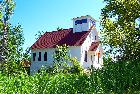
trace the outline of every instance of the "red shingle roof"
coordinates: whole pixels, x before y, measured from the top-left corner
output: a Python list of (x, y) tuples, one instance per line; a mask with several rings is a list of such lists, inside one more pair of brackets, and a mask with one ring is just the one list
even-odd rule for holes
[(89, 51), (96, 51), (99, 45), (99, 42), (92, 42), (91, 47), (90, 45)]
[(88, 35), (90, 31), (77, 32), (73, 33), (73, 29), (62, 29), (64, 30), (49, 32), (47, 32), (38, 39), (31, 47), (33, 49), (49, 48), (55, 48), (57, 44), (58, 45), (62, 45), (65, 44), (69, 46), (81, 46), (85, 40)]

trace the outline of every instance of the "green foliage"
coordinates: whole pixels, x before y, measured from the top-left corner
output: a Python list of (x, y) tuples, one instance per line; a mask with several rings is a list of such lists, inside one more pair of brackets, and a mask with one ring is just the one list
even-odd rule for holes
[(59, 31), (63, 30), (63, 28), (57, 27), (58, 32)]
[(28, 48), (30, 47), (26, 48), (25, 53), (24, 51), (22, 59), (27, 61), (31, 62), (31, 57), (30, 48)]
[(71, 58), (69, 54), (68, 46), (65, 44), (61, 46), (57, 46), (57, 47), (53, 56), (54, 60), (54, 64), (53, 68), (49, 68), (49, 70), (55, 70), (52, 72), (56, 72), (71, 73), (79, 73), (83, 71), (82, 67), (80, 66), (80, 62), (75, 58)]
[(20, 68), (21, 68), (20, 65), (21, 67), (20, 63), (22, 55), (22, 49), (21, 45), (22, 45), (24, 41), (22, 33), (21, 27), (20, 25), (16, 27), (15, 27), (10, 30), (9, 31), (7, 34), (8, 35), (7, 40), (8, 38), (7, 43), (7, 47), (6, 47), (8, 51), (7, 50), (6, 58), (7, 58), (6, 62), (2, 64), (2, 71), (8, 73), (8, 74), (20, 71), (19, 67)]
[(109, 46), (110, 46), (110, 52), (114, 52), (115, 56), (118, 52), (121, 56), (121, 59), (126, 59), (134, 61), (140, 60), (140, 27), (138, 27), (138, 23), (140, 26), (140, 22), (136, 23), (136, 20), (139, 19), (140, 19), (140, 1), (138, 0), (105, 0), (103, 1), (107, 4), (106, 5), (102, 10), (101, 17), (102, 17), (101, 21), (102, 29), (103, 40), (101, 41), (103, 42)]
[(140, 63), (139, 61), (134, 63), (135, 62), (124, 61), (126, 62), (116, 62), (118, 63), (113, 62), (108, 59), (106, 60), (105, 61), (105, 65), (102, 70), (96, 69), (90, 74), (92, 75), (80, 74), (67, 74), (63, 73), (51, 74), (45, 72), (47, 71), (42, 71), (39, 73), (33, 76), (22, 74), (15, 76), (7, 76), (1, 73), (0, 74), (0, 93), (3, 94), (13, 94), (18, 93), (25, 94), (23, 93), (32, 94), (78, 94), (76, 93), (83, 94), (139, 94), (140, 92), (140, 73), (139, 75), (140, 69)]
[(62, 46), (57, 46), (57, 47), (53, 56), (54, 60), (54, 63), (57, 64), (59, 65), (57, 66), (61, 66), (65, 64), (63, 63), (68, 63), (69, 57), (68, 50), (68, 46), (65, 45), (65, 44)]
[(0, 58), (1, 68), (2, 72), (6, 73), (7, 75), (12, 74), (16, 74), (20, 72), (21, 70), (21, 66), (20, 61), (22, 57), (22, 47), (21, 47), (24, 41), (22, 27), (21, 29), (21, 25), (13, 26), (9, 23), (10, 18), (13, 13), (14, 8), (15, 6), (15, 2), (14, 4), (13, 0), (2, 0), (2, 2), (0, 4), (1, 8), (0, 11), (1, 15), (0, 22), (1, 20), (0, 27), (0, 38), (1, 36), (0, 45)]
[(38, 33), (34, 35), (37, 37), (34, 39), (38, 40), (45, 32), (43, 31), (38, 31)]
[(68, 52), (68, 46), (65, 45), (65, 44), (62, 46), (57, 46), (57, 47), (53, 56), (54, 60), (53, 62), (54, 66), (53, 64), (54, 68), (55, 73), (56, 72), (58, 72), (62, 71), (60, 72), (65, 71), (67, 72), (69, 57), (70, 59)]
[(130, 62), (132, 61), (123, 61), (113, 62), (109, 60), (104, 61), (105, 65), (103, 69), (101, 71), (100, 69), (99, 75), (101, 79), (102, 83), (103, 89), (105, 92), (112, 91), (116, 93), (122, 93), (122, 92), (126, 93), (131, 94), (136, 91), (139, 91), (140, 90), (139, 86), (140, 88), (140, 74), (139, 76), (140, 70), (140, 61)]
[(73, 73), (79, 73), (83, 72), (83, 68), (80, 66), (80, 62), (75, 58), (70, 58), (70, 63), (71, 61), (72, 65), (70, 69), (70, 72)]

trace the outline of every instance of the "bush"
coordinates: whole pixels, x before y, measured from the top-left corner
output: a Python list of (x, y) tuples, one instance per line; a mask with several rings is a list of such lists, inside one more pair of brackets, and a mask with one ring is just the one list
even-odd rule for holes
[(71, 61), (72, 65), (69, 71), (71, 73), (79, 73), (83, 72), (83, 68), (80, 66), (80, 62), (75, 58), (70, 58), (70, 63)]
[(101, 69), (93, 69), (93, 72), (89, 75), (81, 73), (75, 74), (76, 73), (69, 74), (71, 73), (64, 74), (66, 73), (56, 73), (52, 75), (51, 73), (46, 73), (46, 69), (44, 72), (43, 68), (40, 72), (33, 76), (22, 74), (15, 76), (8, 76), (1, 73), (0, 74), (0, 94), (13, 94), (17, 93), (24, 94), (24, 93), (31, 94), (78, 94), (76, 93), (83, 94), (94, 94), (92, 93), (99, 94), (140, 94), (140, 62), (138, 61), (139, 62), (122, 61), (114, 62), (110, 60), (105, 60), (104, 64), (105, 63), (103, 68)]

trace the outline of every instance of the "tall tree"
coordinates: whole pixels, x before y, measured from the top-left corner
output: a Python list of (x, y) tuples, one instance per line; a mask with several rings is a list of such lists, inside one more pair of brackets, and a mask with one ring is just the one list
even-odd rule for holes
[[(119, 53), (120, 58), (126, 60), (126, 59), (134, 61), (136, 60), (140, 60), (140, 24), (140, 0), (105, 0), (103, 1), (107, 4), (106, 5), (102, 10), (101, 17), (101, 22), (103, 38), (103, 42), (109, 46), (110, 46), (110, 52), (111, 52), (114, 54)], [(137, 23), (136, 21), (137, 19)], [(112, 52), (116, 52), (114, 53)]]
[(1, 0), (0, 5), (0, 61), (1, 67), (3, 72), (5, 72), (9, 74), (14, 72), (18, 72), (19, 64), (22, 54), (21, 55), (22, 49), (22, 47), (21, 47), (24, 41), (21, 25), (13, 26), (11, 25), (9, 21), (11, 16), (13, 13), (15, 6), (15, 4), (13, 0)]

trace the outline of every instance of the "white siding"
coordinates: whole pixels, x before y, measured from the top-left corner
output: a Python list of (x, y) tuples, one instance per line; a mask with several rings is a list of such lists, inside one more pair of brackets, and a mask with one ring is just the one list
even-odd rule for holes
[[(92, 42), (96, 42), (100, 40), (99, 39), (98, 34), (96, 30), (92, 30), (88, 36), (87, 37), (83, 44), (82, 43), (81, 50), (81, 54), (82, 52), (81, 57), (81, 64), (82, 64), (84, 68), (90, 68), (92, 63), (91, 58), (91, 54), (93, 58), (94, 63), (93, 61), (93, 66), (96, 68), (100, 68), (101, 66), (101, 64), (98, 64), (98, 60), (98, 56), (96, 56), (96, 52), (93, 51), (91, 52), (88, 51), (90, 47)], [(100, 54), (101, 58), (99, 60), (102, 61), (102, 53), (103, 53), (101, 45), (99, 45), (98, 48), (99, 52), (100, 50), (101, 56)], [(86, 50), (88, 53), (87, 62), (84, 61), (85, 53)], [(95, 36), (97, 36), (96, 39), (95, 41)]]
[[(31, 75), (35, 73), (43, 66), (51, 66), (53, 63), (53, 59), (54, 61), (53, 56), (53, 55), (55, 51), (55, 49), (51, 48), (53, 49), (41, 49), (31, 50), (31, 62), (32, 62), (30, 67), (30, 71)], [(69, 53), (71, 57), (76, 57), (79, 62), (81, 58), (81, 56), (80, 51), (81, 53), (81, 47), (79, 46), (77, 47), (69, 47)], [(47, 61), (44, 61), (44, 53), (47, 52)], [(41, 52), (41, 61), (38, 61), (39, 52)], [(36, 58), (35, 59), (37, 60), (33, 61), (33, 53), (36, 53)]]
[[(30, 68), (30, 73), (33, 74), (38, 71), (41, 67), (47, 65), (51, 66), (53, 61), (53, 56), (52, 56), (54, 52), (54, 49), (38, 49), (34, 50), (31, 50), (31, 63), (32, 61)], [(44, 53), (47, 52), (47, 61), (44, 61)], [(41, 52), (41, 61), (38, 61), (39, 52)], [(33, 53), (36, 53), (36, 56), (35, 61), (33, 61)]]
[(75, 47), (71, 47), (69, 48), (70, 52), (70, 56), (72, 57), (76, 57), (79, 62), (81, 59), (81, 52), (80, 54), (81, 50), (81, 47), (79, 46)]
[[(95, 29), (96, 30), (91, 30), (91, 33), (92, 39), (94, 42), (98, 42), (99, 40), (99, 36), (97, 30)], [(96, 39), (95, 41), (95, 37), (96, 35)]]

